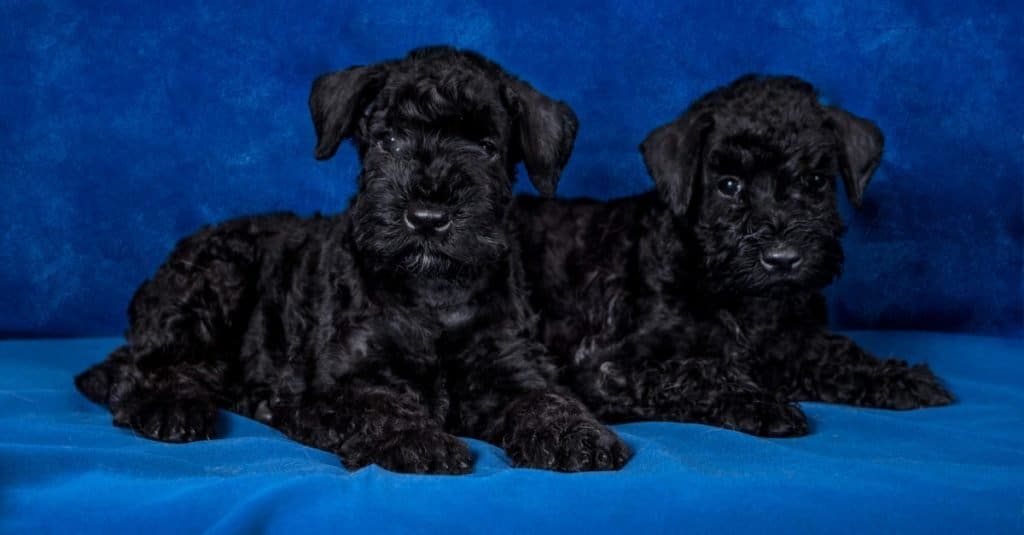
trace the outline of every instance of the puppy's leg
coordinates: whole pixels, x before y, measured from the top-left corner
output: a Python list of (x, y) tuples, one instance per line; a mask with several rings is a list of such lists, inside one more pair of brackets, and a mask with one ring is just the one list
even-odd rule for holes
[[(168, 442), (186, 442), (212, 438), (216, 415), (216, 406), (208, 388), (202, 386), (218, 379), (202, 376), (211, 374), (210, 367), (177, 364), (154, 370), (142, 370), (135, 363), (128, 345), (118, 348), (104, 361), (79, 374), (75, 379), (76, 386), (90, 400), (108, 407), (112, 412), (114, 425), (130, 428), (145, 437)], [(220, 376), (219, 370), (211, 375)]]
[(580, 379), (587, 381), (585, 398), (604, 420), (616, 421), (655, 420), (702, 423), (766, 437), (786, 437), (801, 436), (808, 433), (808, 424), (805, 416), (798, 406), (785, 402), (756, 384), (740, 366), (723, 357), (633, 361), (606, 361), (588, 374), (581, 375)]
[(501, 445), (515, 466), (570, 472), (609, 470), (620, 470), (632, 455), (631, 450), (614, 431), (603, 424), (576, 398), (565, 392), (553, 390), (546, 390), (521, 394), (513, 397), (499, 418), (499, 426), (491, 434), (492, 440)]
[(785, 347), (801, 347), (801, 353), (795, 358), (791, 355), (781, 355), (771, 361), (764, 373), (792, 400), (811, 400), (878, 408), (902, 410), (947, 405), (955, 399), (925, 364), (910, 366), (903, 360), (882, 360), (867, 353), (848, 338), (821, 330), (807, 334), (799, 346), (794, 343)]
[(735, 344), (710, 349), (695, 345), (686, 325), (663, 320), (643, 325), (626, 334), (615, 331), (600, 331), (584, 339), (573, 351), (574, 356), (566, 375), (573, 389), (602, 421), (621, 422), (652, 420), (709, 424), (758, 436), (777, 437), (801, 436), (808, 433), (808, 423), (800, 408), (769, 392), (752, 379), (745, 365), (746, 349)]
[(620, 469), (631, 456), (631, 451), (616, 433), (598, 421), (585, 405), (567, 392), (553, 387), (554, 371), (547, 362), (543, 346), (523, 339), (488, 341), (473, 345), (474, 349), (464, 356), (465, 374), (452, 388), (455, 400), (452, 412), (461, 432), (501, 445), (515, 466), (570, 472)]
[(168, 260), (136, 293), (130, 307), (130, 327), (126, 336), (127, 344), (117, 349), (105, 360), (76, 377), (76, 386), (88, 398), (109, 408), (113, 414), (115, 425), (129, 427), (138, 433), (157, 440), (181, 442), (212, 437), (217, 401), (224, 395), (225, 377), (240, 338), (239, 329), (251, 284), (254, 259), (254, 244), (244, 237), (218, 234), (216, 229), (209, 229), (181, 242)]
[(329, 394), (313, 396), (274, 416), (280, 427), (293, 440), (339, 454), (346, 469), (354, 470), (373, 464), (395, 472), (430, 474), (463, 474), (471, 471), (473, 459), (466, 443), (444, 430), (436, 415), (429, 410), (425, 396), (410, 383), (394, 382), (386, 386), (358, 381), (337, 388)]

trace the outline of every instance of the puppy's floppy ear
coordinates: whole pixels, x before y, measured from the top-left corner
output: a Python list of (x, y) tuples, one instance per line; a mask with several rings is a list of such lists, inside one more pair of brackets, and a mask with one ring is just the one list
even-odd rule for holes
[(371, 66), (355, 66), (345, 70), (326, 74), (319, 77), (314, 81), (309, 100), (309, 106), (317, 137), (317, 144), (313, 155), (319, 160), (327, 160), (335, 154), (343, 140), (352, 136), (359, 116), (376, 93), (383, 86), (387, 75), (386, 68), (380, 64)]
[(657, 128), (648, 135), (639, 147), (649, 174), (653, 179), (660, 194), (674, 213), (679, 216), (685, 215), (701, 172), (703, 147), (708, 133), (713, 125), (713, 121), (708, 113), (698, 110), (691, 110), (675, 121)]
[(531, 181), (540, 194), (547, 197), (554, 195), (561, 173), (571, 154), (577, 132), (578, 120), (572, 109), (564, 102), (554, 100), (544, 95), (525, 82), (509, 77), (505, 87), (505, 101), (514, 114), (514, 144), (518, 145), (517, 157), (522, 159)]
[(881, 131), (873, 122), (856, 116), (836, 107), (827, 107), (826, 112), (836, 133), (840, 149), (840, 169), (849, 199), (855, 207), (860, 207), (865, 190), (881, 160), (884, 144), (884, 137)]

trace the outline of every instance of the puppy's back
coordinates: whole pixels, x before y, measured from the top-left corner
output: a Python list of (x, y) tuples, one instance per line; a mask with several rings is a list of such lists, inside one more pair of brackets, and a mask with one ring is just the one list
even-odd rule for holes
[(624, 276), (636, 268), (635, 260), (638, 253), (639, 239), (650, 215), (657, 212), (653, 205), (659, 201), (651, 192), (640, 195), (603, 202), (588, 198), (572, 199), (550, 199), (527, 196), (519, 196), (511, 206), (510, 221), (519, 240), (524, 265), (532, 295), (543, 294), (543, 300), (563, 298), (570, 299), (593, 281), (595, 277)]

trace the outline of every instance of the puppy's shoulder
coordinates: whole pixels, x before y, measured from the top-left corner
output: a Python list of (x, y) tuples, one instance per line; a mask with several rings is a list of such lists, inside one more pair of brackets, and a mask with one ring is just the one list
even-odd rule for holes
[(556, 223), (563, 224), (567, 223), (582, 227), (588, 226), (614, 216), (617, 212), (628, 211), (635, 207), (640, 196), (616, 199), (609, 201), (600, 200), (588, 197), (566, 198), (544, 198), (527, 195), (521, 195), (516, 198), (512, 205), (511, 212), (513, 218), (522, 224), (528, 226)]
[(581, 211), (587, 211), (599, 208), (602, 203), (598, 200), (590, 198), (548, 198), (531, 195), (519, 195), (514, 200), (511, 206), (511, 212), (526, 220), (533, 220), (547, 215), (551, 216), (562, 217)]

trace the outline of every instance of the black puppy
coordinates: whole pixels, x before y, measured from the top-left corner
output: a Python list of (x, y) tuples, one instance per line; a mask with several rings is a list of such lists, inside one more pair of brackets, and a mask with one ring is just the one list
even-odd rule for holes
[(601, 425), (578, 400), (553, 388), (553, 367), (535, 332), (536, 317), (525, 298), (519, 254), (506, 220), (517, 162), (523, 160), (537, 189), (550, 196), (572, 149), (577, 122), (569, 106), (546, 97), (477, 54), (443, 47), (415, 49), (404, 59), (327, 74), (314, 82), (309, 102), (318, 138), (316, 158), (330, 159), (345, 138), (353, 138), (362, 162), (358, 192), (347, 211), (333, 217), (301, 218), (288, 214), (244, 218), (206, 228), (180, 242), (165, 264), (137, 292), (131, 304), (127, 343), (75, 380), (80, 392), (111, 409), (115, 423), (157, 440), (182, 442), (213, 437), (216, 407), (226, 408), (275, 426), (298, 441), (340, 454), (349, 469), (374, 463), (402, 472), (463, 473), (472, 469), (469, 449), (455, 434), (480, 438), (503, 446), (515, 465), (569, 471), (611, 469), (623, 466), (629, 451), (613, 432)]
[(894, 409), (907, 409), (951, 403), (952, 398), (926, 366), (874, 358), (846, 338), (827, 331), (825, 301), (820, 291), (839, 274), (843, 260), (840, 237), (844, 229), (837, 210), (835, 176), (841, 175), (851, 202), (857, 206), (882, 154), (883, 136), (874, 124), (834, 107), (821, 106), (811, 85), (795, 78), (746, 76), (697, 100), (682, 117), (653, 131), (639, 147), (658, 191), (606, 203), (520, 198), (515, 208), (534, 306), (543, 314), (543, 340), (561, 360), (561, 376), (604, 421), (651, 419), (706, 423), (763, 436), (793, 436), (807, 433), (805, 416), (791, 401), (812, 400)]

